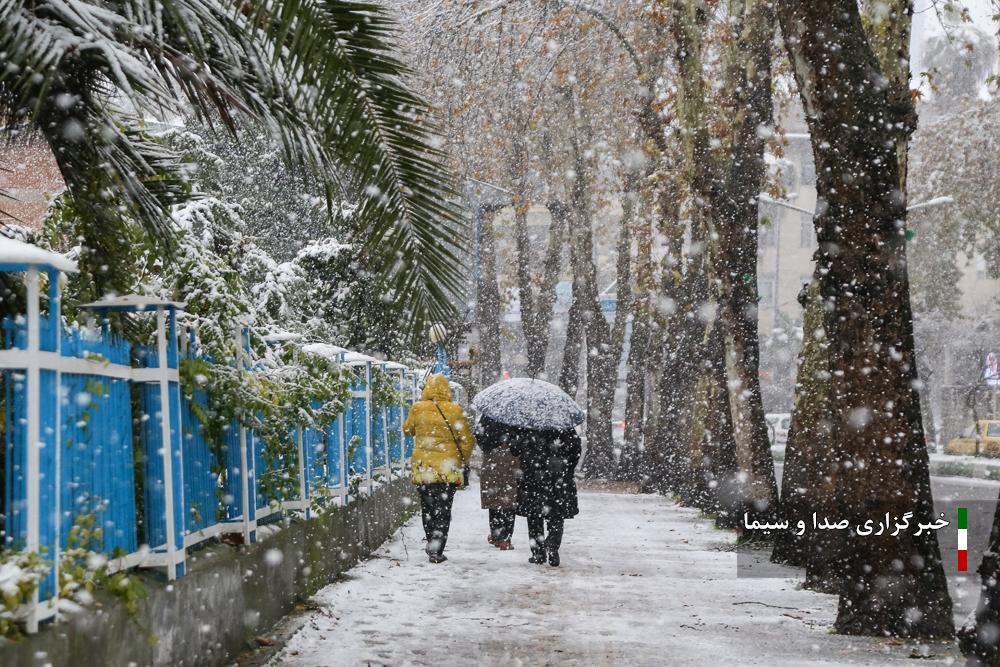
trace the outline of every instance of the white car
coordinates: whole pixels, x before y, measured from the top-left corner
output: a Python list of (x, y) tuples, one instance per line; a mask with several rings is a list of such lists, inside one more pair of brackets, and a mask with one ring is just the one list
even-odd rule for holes
[(772, 447), (777, 447), (784, 448), (787, 444), (788, 434), (791, 416), (789, 413), (770, 413), (765, 415)]

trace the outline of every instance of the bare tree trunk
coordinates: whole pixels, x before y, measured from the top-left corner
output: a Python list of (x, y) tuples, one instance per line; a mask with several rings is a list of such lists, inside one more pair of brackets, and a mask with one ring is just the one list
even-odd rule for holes
[(484, 207), (480, 209), (481, 221), (480, 252), (481, 257), (480, 282), (478, 287), (477, 318), (479, 322), (481, 355), (481, 385), (487, 386), (499, 380), (501, 375), (500, 314), (501, 310), (500, 295), (497, 278), (496, 249), (494, 226), (495, 210)]
[(529, 237), (527, 219), (529, 205), (522, 186), (515, 197), (514, 226), (515, 230), (517, 271), (521, 308), (522, 324), (528, 360), (527, 373), (531, 378), (544, 375), (550, 336), (550, 329), (555, 299), (555, 289), (558, 281), (568, 213), (567, 206), (556, 200), (548, 201), (547, 206), (551, 219), (548, 235), (547, 248), (543, 262), (541, 275), (538, 279), (533, 265), (532, 241)]
[(660, 361), (661, 377), (657, 387), (657, 421), (646, 443), (644, 476), (648, 478), (649, 487), (663, 493), (673, 490), (682, 495), (692, 495), (686, 488), (692, 483), (690, 442), (687, 436), (693, 429), (697, 375), (696, 342), (701, 329), (685, 314), (690, 312), (685, 306), (678, 304), (678, 311), (669, 318), (665, 328), (666, 335), (662, 341)]
[(579, 377), (581, 353), (583, 349), (584, 327), (582, 298), (578, 294), (574, 286), (573, 297), (568, 314), (568, 318), (562, 364), (559, 379), (559, 387), (571, 396), (576, 397), (579, 386)]
[(650, 321), (656, 325), (650, 329), (650, 395), (647, 400), (649, 415), (643, 434), (642, 476), (644, 490), (665, 493), (688, 478), (686, 456), (679, 443), (680, 434), (686, 427), (691, 413), (684, 410), (685, 401), (690, 401), (693, 390), (694, 347), (698, 339), (685, 278), (686, 260), (684, 256), (685, 226), (681, 221), (679, 179), (664, 169), (654, 181), (653, 198), (657, 217), (656, 228), (666, 247), (657, 288), (656, 308), (650, 307)]
[(629, 452), (635, 454), (641, 451), (646, 413), (646, 390), (648, 375), (651, 334), (651, 297), (653, 288), (652, 273), (652, 219), (647, 215), (643, 215), (636, 229), (636, 261), (635, 296), (632, 310), (633, 316), (627, 367), (624, 445)]
[(527, 216), (531, 203), (528, 198), (526, 190), (527, 149), (522, 133), (514, 132), (511, 137), (510, 176), (515, 185), (513, 199), (513, 228), (516, 248), (515, 259), (519, 296), (522, 331), (524, 335), (528, 361), (528, 374), (533, 377), (539, 355), (544, 368), (545, 348), (539, 354), (535, 310), (534, 282), (532, 278), (532, 246), (528, 233)]
[[(819, 240), (819, 285), (824, 329), (829, 337), (831, 419), (837, 424), (844, 453), (834, 476), (838, 515), (854, 526), (886, 512), (898, 516), (913, 511), (913, 521), (928, 523), (934, 519), (926, 446), (921, 421), (906, 263), (905, 232), (906, 211), (897, 152), (916, 124), (910, 99), (891, 98), (886, 86), (872, 85), (884, 77), (864, 30), (856, 1), (844, 0), (816, 3), (799, 0), (778, 0), (777, 11), (809, 126), (816, 163), (818, 198), (824, 202), (814, 219)], [(943, 637), (953, 635), (952, 611), (935, 531), (925, 531), (920, 535), (848, 536), (848, 556), (835, 629), (848, 634)], [(897, 11), (909, 3), (896, 3)]]
[[(830, 419), (830, 373), (827, 336), (822, 324), (822, 301), (819, 296), (818, 283), (816, 279), (798, 295), (804, 311), (803, 346), (800, 353), (795, 395), (784, 463), (781, 503), (782, 518), (794, 525), (797, 520), (808, 520), (814, 512), (819, 516), (834, 516), (837, 510), (834, 500), (833, 480), (841, 457), (837, 455), (838, 441), (835, 422)], [(779, 532), (775, 538), (772, 561), (807, 568), (805, 587), (834, 594), (839, 590), (842, 575), (841, 564), (846, 546), (839, 531), (808, 531), (799, 536), (792, 530)]]
[(731, 10), (736, 19), (730, 82), (735, 97), (730, 166), (715, 206), (713, 249), (714, 275), (720, 286), (720, 308), (727, 353), (728, 398), (733, 421), (734, 438), (741, 477), (739, 515), (747, 514), (754, 520), (770, 520), (777, 509), (778, 494), (759, 381), (758, 301), (757, 279), (758, 197), (765, 177), (764, 142), (760, 128), (772, 123), (771, 72), (771, 51), (775, 17), (769, 3), (762, 0), (731, 0)]
[(568, 207), (560, 201), (553, 199), (546, 203), (551, 220), (547, 250), (543, 264), (538, 299), (535, 308), (535, 319), (531, 336), (536, 351), (529, 350), (529, 374), (533, 377), (544, 375), (546, 371), (546, 360), (551, 334), (552, 321), (557, 294), (556, 289), (559, 280), (564, 247), (566, 243), (568, 223), (570, 213)]
[[(718, 506), (718, 484), (710, 485), (702, 473), (706, 437), (710, 438), (713, 456), (723, 461), (730, 457), (721, 448), (734, 446), (733, 423), (729, 403), (717, 401), (719, 385), (719, 370), (725, 371), (725, 348), (714, 343), (718, 297), (714, 289), (717, 277), (708, 251), (714, 236), (710, 231), (713, 225), (714, 208), (721, 186), (713, 164), (706, 118), (702, 64), (702, 37), (708, 17), (703, 4), (689, 0), (673, 0), (670, 6), (671, 30), (676, 44), (675, 59), (679, 72), (679, 107), (681, 124), (684, 129), (684, 177), (692, 199), (691, 216), (691, 255), (685, 262), (684, 287), (688, 315), (699, 330), (699, 334), (689, 340), (702, 342), (692, 350), (695, 362), (693, 381), (697, 391), (694, 418), (688, 425), (687, 446), (691, 448), (693, 479), (681, 480), (682, 484), (696, 484), (695, 499), (708, 494), (712, 499), (704, 502), (713, 507)], [(715, 410), (722, 410), (728, 414), (715, 414)]]
[(704, 453), (706, 457), (702, 473), (706, 488), (707, 503), (705, 509), (715, 514), (717, 528), (735, 528), (744, 524), (742, 512), (745, 508), (745, 482), (741, 481), (739, 455), (730, 405), (729, 377), (724, 361), (724, 325), (721, 320), (716, 320), (712, 326), (706, 328), (706, 363), (711, 365), (705, 377), (711, 391), (707, 405), (708, 413), (706, 421)]
[(613, 322), (609, 326), (597, 297), (595, 268), (593, 309), (594, 315), (588, 327), (588, 342), (592, 331), (595, 343), (589, 352), (588, 369), (593, 369), (593, 375), (588, 375), (588, 449), (585, 469), (590, 477), (617, 478), (617, 462), (614, 453), (612, 426), (615, 393), (618, 385), (618, 368), (622, 357), (627, 321), (631, 306), (630, 272), (632, 228), (637, 211), (635, 191), (636, 178), (629, 174), (626, 178), (626, 190), (622, 199), (623, 213), (616, 251), (616, 264), (617, 304)]
[(614, 387), (617, 382), (617, 368), (613, 367), (610, 351), (612, 343), (607, 324), (599, 303), (596, 279), (596, 268), (593, 258), (593, 243), (592, 228), (589, 222), (582, 232), (581, 256), (586, 264), (581, 267), (582, 278), (581, 283), (584, 312), (587, 352), (587, 448), (583, 468), (589, 478), (608, 478), (614, 469), (611, 415), (613, 404)]

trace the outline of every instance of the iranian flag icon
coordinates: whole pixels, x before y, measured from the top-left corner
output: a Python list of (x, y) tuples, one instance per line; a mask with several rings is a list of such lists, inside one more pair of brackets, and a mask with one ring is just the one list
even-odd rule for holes
[(958, 572), (966, 572), (968, 565), (967, 508), (960, 507), (957, 511), (957, 566)]

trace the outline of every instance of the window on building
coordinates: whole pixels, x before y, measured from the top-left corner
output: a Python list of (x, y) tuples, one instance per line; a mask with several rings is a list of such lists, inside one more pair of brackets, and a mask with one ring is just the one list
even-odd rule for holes
[(758, 275), (758, 287), (760, 299), (759, 302), (761, 306), (769, 306), (774, 304), (775, 294), (775, 281), (774, 274), (766, 273), (762, 273)]
[(814, 249), (817, 247), (817, 243), (815, 231), (812, 220), (804, 220), (800, 222), (800, 248)]
[(800, 163), (801, 171), (800, 179), (803, 186), (814, 186), (816, 183), (816, 176), (815, 165), (810, 152), (807, 157), (809, 159), (805, 159)]
[(799, 189), (798, 176), (797, 172), (798, 168), (796, 164), (790, 161), (784, 161), (781, 168), (782, 183), (787, 193), (796, 193)]
[(775, 231), (778, 223), (778, 218), (780, 211), (778, 207), (772, 204), (764, 202), (760, 202), (758, 209), (759, 214), (758, 243), (758, 248), (770, 248), (775, 247), (776, 237)]
[(758, 244), (760, 248), (771, 248), (775, 247), (774, 223), (769, 221), (760, 225), (758, 233)]

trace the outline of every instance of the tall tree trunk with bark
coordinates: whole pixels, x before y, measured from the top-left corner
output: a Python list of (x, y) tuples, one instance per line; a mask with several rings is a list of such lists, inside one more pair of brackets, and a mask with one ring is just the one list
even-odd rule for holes
[(661, 168), (655, 178), (653, 194), (657, 221), (656, 227), (666, 249), (661, 263), (655, 308), (651, 308), (651, 321), (655, 323), (650, 342), (650, 395), (647, 400), (649, 418), (643, 432), (643, 489), (665, 493), (690, 480), (686, 455), (680, 434), (687, 431), (693, 393), (695, 349), (699, 333), (691, 306), (693, 296), (688, 288), (685, 277), (687, 260), (684, 254), (685, 226), (681, 219), (679, 177)]
[(623, 212), (616, 252), (616, 311), (611, 324), (607, 320), (597, 297), (595, 266), (593, 314), (588, 326), (588, 449), (585, 469), (590, 477), (609, 478), (617, 477), (617, 464), (612, 433), (613, 412), (618, 381), (618, 369), (623, 353), (627, 321), (631, 306), (631, 288), (630, 284), (632, 231), (638, 211), (636, 196), (637, 179), (633, 173), (625, 177), (625, 191), (622, 198)]
[(649, 356), (651, 349), (651, 301), (653, 289), (652, 228), (652, 219), (647, 213), (648, 208), (643, 206), (640, 216), (640, 220), (636, 226), (635, 294), (632, 307), (632, 327), (627, 365), (624, 444), (629, 453), (641, 452), (646, 412), (647, 387), (649, 371)]
[[(819, 295), (818, 282), (814, 279), (798, 296), (804, 311), (803, 344), (799, 359), (794, 403), (786, 448), (780, 505), (783, 519), (794, 525), (797, 520), (808, 521), (814, 512), (823, 517), (836, 516), (833, 482), (840, 457), (836, 455), (838, 444), (836, 425), (830, 418), (830, 373), (827, 337), (822, 322), (822, 301)], [(830, 593), (839, 592), (842, 572), (840, 566), (846, 545), (839, 531), (807, 531), (801, 535), (790, 530), (777, 532), (771, 561), (806, 568), (805, 588)]]
[(774, 16), (770, 3), (763, 0), (731, 0), (730, 5), (735, 27), (729, 78), (734, 97), (730, 160), (723, 187), (717, 194), (712, 241), (714, 272), (721, 292), (720, 306), (727, 361), (726, 383), (741, 481), (739, 515), (747, 514), (755, 520), (769, 520), (777, 509), (778, 494), (759, 380), (758, 299), (757, 279), (758, 199), (766, 174), (764, 131), (772, 122), (771, 71), (771, 53), (774, 30)]
[(731, 408), (728, 374), (725, 365), (717, 360), (723, 359), (725, 343), (723, 320), (716, 320), (706, 331), (707, 359), (713, 360), (709, 374), (704, 375), (711, 394), (707, 403), (708, 414), (705, 423), (705, 439), (703, 451), (706, 458), (700, 476), (707, 502), (705, 509), (715, 514), (717, 528), (736, 528), (744, 524), (742, 512), (746, 509), (746, 483), (741, 480), (739, 454), (733, 420), (735, 413)]
[[(898, 516), (913, 511), (913, 522), (933, 521), (932, 497), (918, 392), (905, 249), (906, 211), (897, 151), (915, 127), (915, 115), (909, 99), (890, 98), (885, 77), (863, 27), (855, 0), (816, 3), (803, 0), (778, 0), (777, 11), (808, 123), (816, 165), (818, 198), (821, 202), (814, 220), (819, 240), (819, 290), (823, 305), (823, 327), (829, 337), (830, 416), (838, 427), (844, 455), (833, 477), (839, 518), (856, 525), (886, 512)], [(952, 610), (935, 531), (925, 531), (920, 535), (848, 536), (848, 554), (835, 629), (848, 634), (945, 637), (953, 634)]]
[(495, 209), (481, 206), (478, 213), (481, 225), (480, 238), (480, 269), (477, 306), (477, 317), (480, 333), (480, 351), (481, 385), (487, 386), (499, 380), (501, 373), (500, 315), (501, 311), (500, 293), (497, 279), (496, 248), (494, 225)]
[[(558, 383), (561, 389), (575, 398), (578, 392), (581, 357), (584, 341), (584, 328), (585, 324), (583, 314), (584, 307), (582, 297), (578, 293), (574, 285), (573, 294), (571, 304), (568, 312), (566, 334), (560, 374)], [(575, 257), (576, 252), (571, 252), (571, 257)], [(575, 258), (573, 262), (575, 266)]]
[[(551, 199), (546, 205), (550, 215), (547, 245), (540, 277), (533, 265), (533, 248), (535, 243), (529, 236), (527, 217), (530, 206), (527, 196), (523, 174), (516, 179), (519, 184), (515, 197), (514, 224), (517, 274), (520, 299), (522, 328), (527, 352), (527, 373), (530, 378), (544, 375), (549, 344), (551, 323), (556, 296), (555, 291), (559, 276), (568, 210), (564, 203)], [(515, 152), (519, 163), (528, 159), (520, 150)]]
[[(716, 415), (713, 411), (720, 409), (730, 412), (729, 403), (711, 400), (728, 393), (724, 375), (726, 359), (724, 346), (709, 344), (716, 325), (718, 294), (710, 250), (715, 202), (719, 199), (720, 183), (714, 166), (707, 125), (702, 58), (702, 37), (708, 17), (704, 5), (692, 0), (673, 0), (670, 6), (671, 29), (675, 43), (675, 59), (678, 69), (678, 104), (681, 125), (684, 129), (682, 142), (684, 150), (684, 177), (690, 196), (691, 242), (685, 266), (686, 315), (698, 326), (700, 333), (691, 340), (694, 344), (694, 418), (686, 425), (690, 428), (685, 437), (692, 454), (691, 463), (693, 476), (681, 483), (695, 485), (693, 498), (716, 496), (720, 488), (731, 488), (733, 480), (706, 480), (704, 473), (715, 465), (711, 457), (705, 457), (705, 444), (711, 444), (710, 452), (721, 460), (730, 460), (730, 453), (723, 453), (721, 448), (734, 446), (732, 414)], [(699, 501), (713, 507), (720, 504), (717, 497)], [(711, 417), (711, 426), (705, 421)]]
[(690, 307), (685, 303), (678, 303), (676, 312), (667, 317), (659, 352), (660, 379), (656, 387), (657, 418), (646, 441), (644, 476), (648, 478), (647, 487), (662, 493), (675, 491), (682, 496), (694, 496), (694, 490), (688, 488), (692, 483), (690, 440), (689, 435), (694, 429), (698, 371), (698, 360), (696, 356), (702, 330), (690, 315)]

